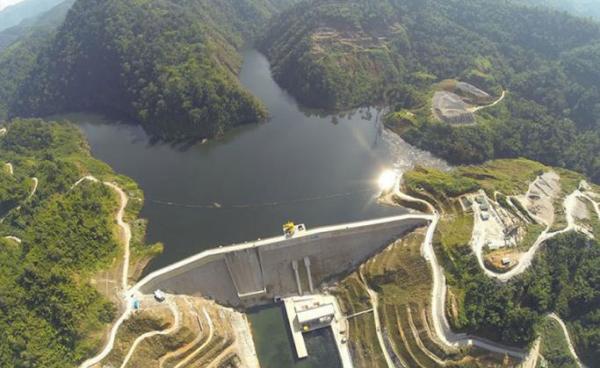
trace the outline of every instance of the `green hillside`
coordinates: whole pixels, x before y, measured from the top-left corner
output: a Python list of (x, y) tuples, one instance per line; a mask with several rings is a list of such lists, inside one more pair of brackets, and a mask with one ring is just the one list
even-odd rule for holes
[[(564, 166), (585, 172), (600, 181), (600, 160), (589, 152), (600, 152), (600, 82), (597, 65), (600, 61), (600, 24), (554, 11), (488, 0), (406, 0), (362, 1), (316, 0), (293, 7), (272, 22), (260, 45), (271, 61), (276, 80), (305, 104), (320, 108), (341, 109), (370, 104), (384, 104), (392, 109), (388, 122), (411, 143), (432, 151), (454, 163), (478, 163), (492, 158), (524, 156), (556, 166)], [(483, 110), (477, 114), (477, 126), (454, 127), (436, 122), (431, 113), (431, 97), (440, 82), (448, 79), (468, 82), (498, 97), (504, 89), (508, 91), (508, 97), (496, 107)]]
[(40, 49), (50, 41), (57, 29), (62, 23), (75, 0), (67, 0), (58, 5), (47, 12), (33, 19), (23, 22), (19, 25), (0, 32), (0, 122), (8, 116), (8, 108), (11, 104), (19, 87), (29, 75), (34, 67)]
[(241, 86), (236, 76), (242, 62), (237, 51), (247, 41), (252, 39), (258, 30), (275, 11), (288, 1), (247, 0), (239, 1), (188, 0), (184, 1), (159, 0), (139, 2), (77, 0), (53, 40), (38, 53), (35, 68), (29, 72), (10, 102), (8, 116), (43, 116), (66, 111), (91, 110), (111, 115), (124, 116), (139, 122), (154, 135), (169, 139), (188, 139), (217, 136), (237, 125), (262, 121), (266, 118), (266, 110), (262, 104)]
[(270, 59), (275, 79), (285, 88), (289, 90), (304, 104), (320, 108), (344, 108), (374, 102), (381, 97), (385, 89), (385, 85), (400, 81), (406, 70), (401, 54), (402, 40), (408, 37), (404, 28), (391, 17), (390, 6), (386, 1), (305, 1), (285, 12), (274, 20), (260, 43), (261, 48)]
[[(112, 189), (100, 182), (84, 181), (75, 187), (75, 183), (85, 175), (93, 175), (102, 181), (115, 182), (132, 200), (126, 208), (126, 222), (144, 224), (137, 217), (143, 203), (143, 194), (131, 179), (117, 175), (105, 164), (91, 157), (88, 146), (81, 132), (73, 125), (35, 120), (16, 120), (3, 128), (9, 129), (0, 139), (0, 164), (12, 163), (15, 172), (0, 170), (0, 317), (0, 367), (73, 367), (94, 353), (101, 345), (103, 338), (102, 333), (117, 314), (114, 295), (90, 282), (97, 276), (118, 279), (124, 250), (116, 226), (115, 216), (119, 207), (118, 197)], [(136, 241), (131, 244), (136, 263), (140, 254), (161, 250), (159, 246), (151, 248), (144, 246), (145, 226), (136, 226), (133, 231)]]

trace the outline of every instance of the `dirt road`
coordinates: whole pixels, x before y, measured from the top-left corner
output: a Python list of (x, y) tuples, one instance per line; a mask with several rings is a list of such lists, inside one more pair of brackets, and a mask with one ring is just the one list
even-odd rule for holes
[(557, 315), (553, 313), (547, 316), (557, 322), (558, 322), (562, 329), (570, 352), (580, 368), (587, 368), (581, 361), (578, 356), (576, 352), (569, 333), (566, 325), (562, 319)]

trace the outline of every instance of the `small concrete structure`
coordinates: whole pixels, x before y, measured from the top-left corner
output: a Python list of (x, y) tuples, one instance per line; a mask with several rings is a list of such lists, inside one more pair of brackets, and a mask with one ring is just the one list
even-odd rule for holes
[(309, 332), (321, 328), (328, 326), (334, 318), (335, 311), (332, 304), (323, 304), (312, 308), (308, 308), (304, 310), (296, 310), (298, 322), (301, 326), (303, 332)]
[(158, 302), (162, 302), (165, 301), (166, 297), (165, 293), (164, 292), (160, 290), (156, 290), (154, 293), (154, 297)]
[(302, 359), (308, 357), (308, 353), (304, 339), (303, 333), (312, 331), (323, 328), (331, 328), (332, 330), (335, 342), (343, 368), (349, 368), (353, 367), (352, 361), (346, 338), (347, 328), (347, 321), (342, 314), (335, 297), (328, 295), (313, 295), (301, 297), (292, 297), (283, 299), (285, 309), (296, 353), (298, 359)]

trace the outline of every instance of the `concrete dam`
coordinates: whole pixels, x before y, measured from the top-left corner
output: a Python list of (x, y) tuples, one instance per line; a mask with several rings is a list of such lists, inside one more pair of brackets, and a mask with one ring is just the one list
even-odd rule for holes
[(270, 303), (277, 297), (287, 297), (310, 293), (324, 283), (355, 270), (359, 265), (413, 229), (427, 224), (432, 218), (428, 215), (404, 215), (354, 223), (305, 230), (301, 225), (293, 235), (286, 235), (235, 245), (208, 250), (150, 274), (138, 283), (134, 288), (147, 295), (158, 289), (173, 294), (192, 295), (212, 299), (223, 305), (243, 308)]

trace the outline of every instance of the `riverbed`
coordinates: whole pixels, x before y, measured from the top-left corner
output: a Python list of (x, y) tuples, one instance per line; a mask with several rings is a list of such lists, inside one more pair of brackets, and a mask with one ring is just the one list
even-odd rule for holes
[[(258, 52), (251, 50), (244, 53), (244, 62), (240, 77), (243, 84), (266, 104), (272, 117), (268, 122), (236, 129), (220, 139), (190, 146), (181, 146), (155, 141), (138, 125), (110, 120), (87, 114), (70, 114), (65, 117), (79, 124), (88, 139), (94, 156), (110, 164), (115, 171), (133, 178), (144, 191), (146, 199), (141, 216), (149, 220), (147, 242), (164, 242), (165, 252), (153, 261), (148, 272), (160, 268), (206, 249), (280, 234), (283, 222), (294, 221), (312, 227), (363, 220), (400, 214), (406, 210), (379, 205), (376, 200), (379, 193), (377, 180), (382, 171), (391, 168), (402, 172), (417, 163), (430, 166), (445, 167), (443, 162), (403, 142), (399, 137), (383, 128), (380, 111), (372, 107), (341, 114), (316, 114), (305, 111), (272, 80), (268, 61)], [(291, 344), (284, 350), (285, 335), (279, 332), (277, 344), (269, 344), (271, 326), (279, 324), (281, 311), (276, 308), (257, 312), (251, 316), (261, 363), (266, 367), (298, 367), (303, 368), (328, 366), (331, 349), (327, 335), (322, 333), (309, 336), (307, 345), (317, 352), (314, 357), (298, 366), (291, 357)]]

